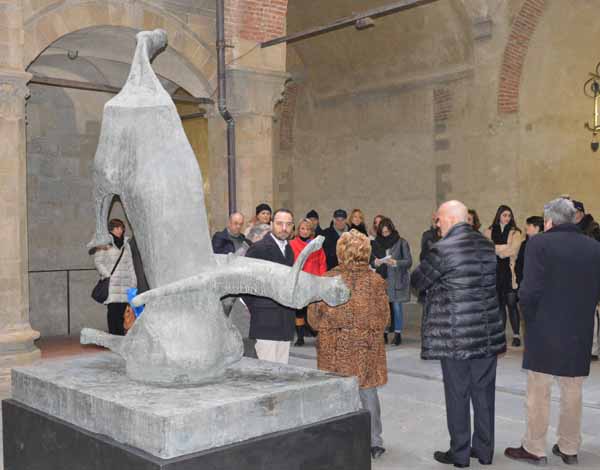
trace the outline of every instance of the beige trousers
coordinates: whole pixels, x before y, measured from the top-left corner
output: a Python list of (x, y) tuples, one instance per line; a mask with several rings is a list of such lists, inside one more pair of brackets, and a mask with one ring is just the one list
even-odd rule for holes
[(527, 416), (527, 427), (525, 436), (522, 442), (523, 447), (529, 452), (539, 457), (546, 456), (546, 438), (549, 422), (552, 383), (555, 378), (560, 386), (560, 408), (559, 423), (557, 433), (557, 444), (562, 452), (569, 455), (577, 455), (581, 444), (582, 389), (584, 377), (556, 377), (538, 372), (528, 371), (526, 404)]
[(257, 357), (262, 360), (287, 364), (289, 361), (290, 345), (290, 341), (279, 341), (265, 340), (257, 339), (255, 347)]

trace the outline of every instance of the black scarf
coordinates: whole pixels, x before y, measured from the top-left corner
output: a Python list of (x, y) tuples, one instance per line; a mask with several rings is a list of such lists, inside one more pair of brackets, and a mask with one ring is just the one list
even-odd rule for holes
[(354, 229), (364, 234), (364, 235), (368, 235), (368, 233), (366, 227), (364, 223), (360, 223), (359, 225), (352, 224), (351, 223), (349, 228), (350, 230)]
[(120, 236), (122, 237), (117, 237), (113, 234), (111, 232), (112, 239), (113, 237), (113, 242), (116, 247), (120, 249), (123, 247), (124, 241), (124, 235)]
[(496, 244), (507, 244), (509, 235), (512, 227), (510, 225), (506, 225), (502, 231), (500, 224), (494, 224), (492, 227), (492, 241)]
[(377, 234), (376, 240), (377, 244), (381, 249), (382, 247), (384, 254), (386, 250), (390, 249), (399, 241), (400, 237), (398, 233), (395, 231), (390, 234), (390, 235), (386, 237)]
[(311, 236), (307, 237), (298, 236), (299, 239), (306, 243), (310, 241), (311, 240)]

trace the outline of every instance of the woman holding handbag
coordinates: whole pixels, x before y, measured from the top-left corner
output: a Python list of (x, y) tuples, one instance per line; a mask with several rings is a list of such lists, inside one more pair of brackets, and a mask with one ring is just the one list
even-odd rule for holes
[(94, 263), (102, 279), (109, 279), (108, 296), (103, 303), (107, 306), (108, 333), (116, 335), (125, 335), (124, 322), (124, 315), (128, 300), (127, 293), (128, 289), (138, 287), (129, 239), (125, 237), (125, 225), (120, 219), (110, 219), (108, 228), (113, 240), (112, 244), (97, 248), (94, 254)]
[(371, 264), (375, 269), (386, 281), (392, 319), (392, 327), (395, 334), (393, 344), (397, 346), (402, 343), (403, 317), (403, 303), (410, 300), (410, 269), (412, 265), (412, 258), (408, 242), (399, 235), (391, 219), (383, 218), (378, 226), (376, 239), (372, 242), (372, 251)]

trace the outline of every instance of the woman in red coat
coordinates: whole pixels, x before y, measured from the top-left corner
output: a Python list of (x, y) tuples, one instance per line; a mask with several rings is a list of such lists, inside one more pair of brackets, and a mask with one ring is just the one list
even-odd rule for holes
[[(298, 224), (297, 235), (294, 239), (290, 241), (290, 245), (294, 253), (294, 259), (296, 260), (301, 252), (306, 246), (315, 236), (315, 227), (310, 219), (304, 219)], [(319, 276), (323, 275), (327, 271), (326, 258), (323, 248), (311, 254), (305, 262), (303, 269), (307, 273)], [(300, 346), (304, 345), (304, 336), (306, 323), (307, 307), (296, 311), (296, 324), (297, 340), (294, 346)]]

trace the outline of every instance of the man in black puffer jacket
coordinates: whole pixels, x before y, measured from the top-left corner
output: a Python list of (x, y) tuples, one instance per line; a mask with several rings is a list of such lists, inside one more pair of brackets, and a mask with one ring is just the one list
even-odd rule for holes
[[(412, 274), (412, 286), (420, 291), (427, 291), (426, 301), (422, 323), (422, 359), (441, 359), (444, 384), (448, 427), (451, 438), (451, 448), (446, 452), (434, 452), (434, 459), (444, 464), (453, 464), (457, 467), (468, 467), (470, 456), (478, 458), (481, 464), (491, 464), (493, 457), (494, 447), (495, 387), (497, 355), (506, 351), (506, 340), (496, 292), (496, 256), (493, 244), (482, 235), (466, 223), (468, 210), (465, 205), (457, 201), (450, 201), (441, 205), (438, 211), (438, 222), (442, 236)], [(475, 429), (471, 437), (470, 401), (473, 405)]]

